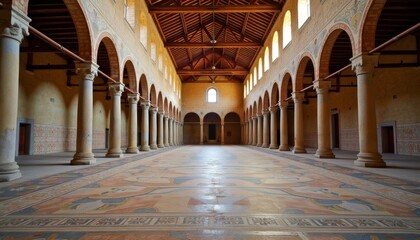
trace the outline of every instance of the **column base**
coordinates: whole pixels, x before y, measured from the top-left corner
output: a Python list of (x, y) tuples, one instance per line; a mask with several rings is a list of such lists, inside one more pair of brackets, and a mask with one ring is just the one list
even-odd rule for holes
[(158, 144), (158, 148), (164, 148), (165, 146), (166, 145), (160, 144)]
[(386, 167), (386, 163), (383, 161), (382, 156), (378, 153), (360, 153), (356, 156), (358, 156), (358, 159), (354, 161), (354, 165), (362, 167), (366, 167), (381, 168)]
[(128, 154), (138, 154), (139, 152), (138, 148), (136, 147), (130, 147), (126, 149), (125, 153)]
[(71, 165), (90, 165), (96, 163), (96, 159), (94, 158), (94, 154), (92, 153), (76, 153), (71, 161)]
[(290, 149), (288, 145), (280, 145), (279, 150), (280, 151), (290, 151)]
[(14, 180), (19, 178), (22, 176), (20, 171), (19, 168), (19, 167), (15, 161), (7, 163), (1, 164), (0, 165), (0, 182), (6, 182)]
[(307, 153), (306, 149), (303, 147), (295, 147), (297, 146), (294, 147), (292, 152), (296, 154), (297, 153)]
[(122, 158), (124, 156), (121, 150), (117, 151), (119, 150), (110, 150), (106, 155), (107, 158)]
[(264, 143), (264, 145), (263, 143), (261, 147), (264, 148), (268, 148), (269, 146), (269, 144), (268, 143)]
[(270, 144), (269, 149), (278, 149), (279, 147), (279, 145), (275, 144)]
[(150, 146), (146, 145), (147, 146), (142, 146), (140, 147), (140, 151), (150, 151)]
[(259, 143), (255, 145), (258, 147), (261, 147), (262, 145), (263, 144)]
[(316, 157), (321, 158), (335, 158), (335, 156), (331, 150), (330, 149), (326, 150), (327, 149), (320, 150), (318, 149), (315, 154)]
[(150, 149), (154, 150), (158, 149), (158, 146), (156, 144), (152, 144), (151, 146), (150, 144)]

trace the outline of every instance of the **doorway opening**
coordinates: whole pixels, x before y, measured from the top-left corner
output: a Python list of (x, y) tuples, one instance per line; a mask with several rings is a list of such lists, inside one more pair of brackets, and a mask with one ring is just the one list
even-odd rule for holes
[(337, 113), (333, 113), (331, 117), (331, 130), (332, 144), (332, 148), (340, 148), (340, 143), (339, 126), (339, 114)]
[(31, 124), (27, 123), (20, 123), (19, 126), (18, 153), (18, 155), (29, 155), (30, 153), (30, 144), (31, 128)]
[(208, 140), (216, 140), (216, 124), (209, 124), (208, 131)]
[(382, 153), (395, 153), (395, 149), (394, 140), (395, 142), (394, 133), (394, 127), (392, 126), (382, 126), (381, 129), (382, 150)]

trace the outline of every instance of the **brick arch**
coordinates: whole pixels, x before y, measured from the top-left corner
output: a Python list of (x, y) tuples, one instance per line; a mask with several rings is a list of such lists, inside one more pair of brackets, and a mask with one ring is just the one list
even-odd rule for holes
[(268, 108), (270, 105), (270, 97), (268, 91), (265, 91), (264, 95), (263, 104), (263, 110), (268, 110)]
[(354, 38), (350, 29), (348, 25), (343, 23), (339, 23), (330, 28), (326, 38), (322, 46), (321, 54), (319, 58), (319, 62), (318, 65), (319, 71), (318, 78), (323, 78), (329, 75), (329, 64), (332, 51), (332, 50), (337, 39), (341, 32), (345, 32), (349, 38), (351, 43), (352, 51), (354, 57), (355, 55), (355, 43)]
[(385, 0), (370, 0), (368, 4), (367, 11), (365, 11), (362, 18), (362, 22), (359, 37), (356, 53), (367, 52), (375, 48), (375, 38), (377, 26), (381, 13), (387, 1)]
[(168, 109), (168, 100), (166, 96), (164, 100), (164, 106), (163, 104), (164, 110), (164, 112), (167, 114), (169, 114)]
[(158, 97), (157, 100), (157, 105), (159, 109), (159, 111), (165, 110), (163, 108), (163, 99), (162, 92), (159, 91)]
[(257, 106), (257, 102), (255, 101), (254, 100), (253, 109), (253, 116), (254, 118), (257, 114), (257, 110), (258, 110)]
[(107, 32), (104, 32), (99, 35), (98, 40), (95, 46), (95, 52), (96, 52), (95, 56), (95, 61), (97, 61), (97, 58), (100, 44), (103, 42), (107, 51), (109, 60), (110, 68), (110, 77), (115, 80), (119, 82), (122, 82), (122, 76), (120, 79), (121, 74), (120, 73), (119, 60), (117, 51), (115, 46), (115, 42), (112, 37), (112, 35)]
[(124, 60), (123, 69), (120, 71), (124, 73), (124, 70), (126, 70), (128, 75), (128, 81), (122, 81), (127, 85), (128, 84), (130, 90), (137, 93), (138, 92), (138, 88), (136, 79), (136, 75), (134, 66), (132, 62), (129, 58), (128, 58)]
[(277, 83), (274, 83), (272, 87), (271, 95), (270, 106), (274, 106), (278, 104), (279, 100), (279, 88)]
[[(96, 59), (93, 59), (93, 56), (95, 56), (92, 46), (93, 40), (93, 36), (91, 27), (88, 23), (87, 18), (83, 8), (80, 5), (78, 0), (63, 0), (72, 18), (72, 20), (75, 26), (78, 40), (79, 56), (88, 61), (96, 62)], [(21, 0), (17, 2), (23, 2)]]
[(261, 95), (258, 100), (258, 112), (257, 112), (259, 115), (262, 114), (263, 106), (263, 101)]
[(144, 98), (146, 100), (150, 99), (149, 98), (148, 85), (146, 76), (143, 74), (142, 74), (139, 81), (139, 92), (142, 98)]
[(249, 114), (248, 112), (249, 116), (248, 114), (248, 119), (251, 119), (253, 116), (253, 107), (251, 104), (249, 107)]
[[(283, 77), (280, 83), (280, 100), (283, 101), (289, 97), (288, 94), (288, 86), (290, 82), (292, 84), (292, 88), (294, 88), (292, 79), (291, 74), (287, 72)], [(291, 90), (294, 91), (294, 90), (295, 89)]]
[(152, 105), (156, 106), (157, 102), (157, 99), (155, 85), (153, 84), (151, 85), (150, 96), (150, 100)]
[(172, 102), (169, 102), (168, 113), (168, 115), (171, 119), (173, 116), (173, 111)]
[(294, 82), (295, 88), (293, 89), (299, 90), (303, 89), (304, 80), (304, 76), (307, 65), (310, 62), (308, 61), (312, 62), (312, 64), (314, 68), (314, 78), (317, 79), (318, 79), (317, 74), (318, 71), (317, 70), (316, 62), (313, 57), (310, 53), (304, 53), (301, 57), (297, 68), (295, 76), (296, 76), (295, 83)]

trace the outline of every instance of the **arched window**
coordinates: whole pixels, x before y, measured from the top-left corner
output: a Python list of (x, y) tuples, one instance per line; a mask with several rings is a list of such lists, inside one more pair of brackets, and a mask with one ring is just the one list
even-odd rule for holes
[(134, 0), (124, 0), (124, 17), (132, 29), (134, 29), (135, 25), (135, 15)]
[(163, 69), (163, 63), (162, 56), (163, 55), (159, 54), (158, 59), (158, 68), (161, 73)]
[(145, 14), (142, 12), (140, 16), (140, 41), (143, 46), (147, 49), (147, 20)]
[(259, 81), (262, 77), (263, 73), (262, 58), (260, 56), (258, 64), (258, 79)]
[(156, 62), (156, 44), (153, 40), (151, 43), (151, 57), (152, 61)]
[(265, 73), (268, 69), (269, 70), (270, 65), (269, 58), (269, 47), (267, 46), (265, 50), (264, 57), (264, 71)]
[(216, 89), (212, 88), (209, 88), (207, 91), (207, 102), (212, 103), (218, 102), (217, 101), (217, 93)]
[(242, 97), (246, 98), (246, 84), (244, 84), (244, 88), (243, 92), (244, 96)]
[(272, 43), (272, 61), (276, 60), (279, 56), (279, 46), (278, 33), (276, 30), (273, 36)]
[(310, 0), (298, 0), (298, 27), (300, 28), (310, 16)]
[(253, 83), (254, 87), (257, 83), (258, 76), (257, 75), (257, 69), (258, 68), (254, 67), (254, 74), (253, 78), (254, 76), (253, 82), (254, 80), (254, 85)]
[(250, 91), (252, 91), (253, 87), (253, 75), (251, 72), (250, 77)]
[(289, 42), (291, 42), (292, 38), (291, 21), (291, 14), (289, 10), (288, 10), (285, 15), (284, 17), (283, 24), (283, 48), (286, 47)]

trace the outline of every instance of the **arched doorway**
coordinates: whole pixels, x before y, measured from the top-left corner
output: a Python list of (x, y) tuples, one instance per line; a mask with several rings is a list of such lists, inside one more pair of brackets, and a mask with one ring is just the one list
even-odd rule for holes
[(186, 114), (184, 118), (183, 137), (183, 143), (186, 144), (200, 144), (200, 120), (199, 115), (193, 112), (189, 112), (191, 113)]
[(241, 129), (240, 118), (238, 114), (234, 112), (230, 112), (225, 116), (224, 121), (224, 143), (227, 144), (240, 144), (241, 140)]
[(206, 144), (220, 144), (221, 142), (221, 119), (219, 115), (216, 113), (213, 112), (206, 114), (203, 121), (203, 143)]

